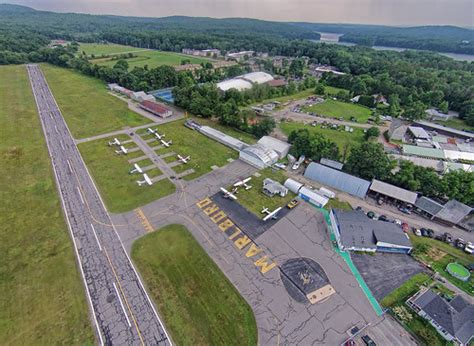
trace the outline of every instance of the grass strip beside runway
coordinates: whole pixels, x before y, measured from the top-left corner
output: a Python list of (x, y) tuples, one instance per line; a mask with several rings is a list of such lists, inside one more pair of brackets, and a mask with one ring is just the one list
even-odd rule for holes
[(255, 319), (250, 307), (186, 228), (180, 225), (169, 225), (136, 241), (132, 248), (132, 256), (152, 298), (155, 303), (174, 342), (178, 345), (257, 345), (257, 329)]
[(61, 209), (50, 161), (25, 66), (0, 66), (0, 126), (1, 130), (0, 151), (0, 244), (1, 259), (0, 264), (0, 345), (51, 345), (94, 344), (94, 338), (89, 317), (86, 296), (74, 255), (73, 247)]

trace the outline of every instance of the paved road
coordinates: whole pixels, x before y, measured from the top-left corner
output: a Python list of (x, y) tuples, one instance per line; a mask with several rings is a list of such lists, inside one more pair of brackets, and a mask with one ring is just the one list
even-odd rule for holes
[(135, 344), (170, 345), (170, 340), (125, 250), (75, 144), (60, 111), (41, 71), (37, 65), (28, 65), (28, 71), (32, 88), (36, 101), (63, 206), (87, 293), (94, 323), (97, 329), (97, 339), (102, 344)]

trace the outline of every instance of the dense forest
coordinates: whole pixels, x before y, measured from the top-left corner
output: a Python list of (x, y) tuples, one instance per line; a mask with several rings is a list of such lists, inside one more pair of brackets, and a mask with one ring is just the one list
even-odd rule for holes
[(394, 27), (371, 25), (326, 24), (300, 23), (291, 23), (297, 27), (315, 31), (316, 32), (328, 32), (342, 34), (340, 41), (354, 43), (365, 46), (381, 46), (396, 47), (443, 52), (448, 52), (468, 54), (474, 54), (474, 33), (472, 29), (463, 28), (451, 26), (430, 26), (408, 27)]
[[(324, 75), (323, 82), (328, 85), (349, 89), (353, 95), (368, 95), (380, 93), (387, 97), (392, 106), (389, 111), (391, 115), (402, 115), (408, 118), (415, 119), (423, 117), (426, 107), (448, 108), (460, 112), (461, 118), (465, 118), (469, 124), (474, 124), (474, 63), (456, 61), (434, 53), (410, 51), (400, 53), (388, 51), (377, 51), (358, 46), (349, 47), (327, 44), (317, 44), (305, 39), (312, 31), (307, 28), (299, 28), (290, 24), (241, 19), (222, 19), (171, 17), (159, 19), (75, 14), (62, 14), (32, 10), (23, 6), (0, 5), (0, 64), (47, 61), (58, 65), (71, 67), (109, 82), (119, 82), (132, 89), (152, 89), (178, 85), (176, 74), (171, 68), (157, 70), (168, 77), (160, 79), (149, 77), (157, 71), (137, 69), (131, 71), (91, 65), (87, 60), (74, 57), (74, 51), (48, 49), (44, 47), (49, 39), (58, 38), (80, 41), (104, 41), (169, 51), (179, 51), (183, 48), (218, 48), (225, 51), (232, 50), (249, 49), (292, 57), (308, 56), (310, 63), (333, 65), (348, 74), (344, 76)], [(199, 82), (214, 82), (236, 74), (226, 72), (214, 73), (203, 71), (195, 78)]]

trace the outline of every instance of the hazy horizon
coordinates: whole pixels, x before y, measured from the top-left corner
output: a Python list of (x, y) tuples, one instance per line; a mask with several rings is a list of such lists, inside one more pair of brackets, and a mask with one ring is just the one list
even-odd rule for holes
[(103, 14), (144, 17), (162, 17), (178, 15), (200, 17), (211, 17), (215, 18), (238, 17), (278, 21), (292, 21), (320, 23), (374, 24), (379, 25), (405, 26), (426, 25), (452, 25), (472, 28), (474, 24), (474, 1), (470, 0), (323, 0), (294, 0), (290, 2), (282, 0), (261, 0), (257, 3), (253, 0), (103, 0), (77, 0), (73, 2), (61, 0), (11, 0), (4, 3), (23, 5), (40, 10), (94, 14)]

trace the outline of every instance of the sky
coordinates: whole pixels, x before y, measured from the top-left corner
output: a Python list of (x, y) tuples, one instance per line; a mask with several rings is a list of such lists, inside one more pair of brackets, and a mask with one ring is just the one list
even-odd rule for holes
[(445, 24), (474, 27), (474, 0), (2, 0), (5, 2), (26, 5), (41, 10), (48, 10), (60, 12), (76, 12), (96, 14), (108, 14), (157, 17), (176, 15), (217, 17), (243, 17), (282, 21), (302, 21), (324, 23), (350, 23), (379, 24), (403, 26), (410, 25), (441, 25)]

